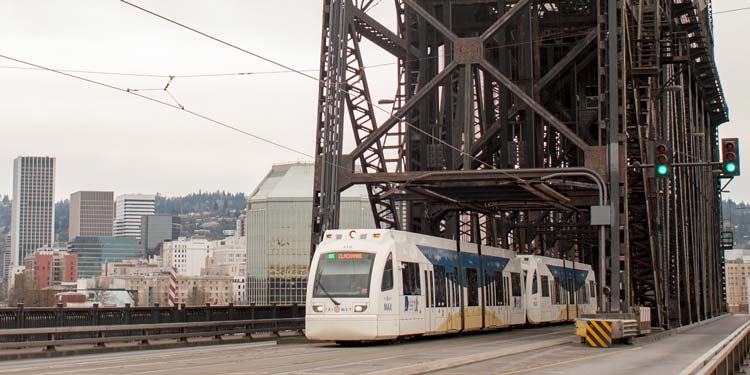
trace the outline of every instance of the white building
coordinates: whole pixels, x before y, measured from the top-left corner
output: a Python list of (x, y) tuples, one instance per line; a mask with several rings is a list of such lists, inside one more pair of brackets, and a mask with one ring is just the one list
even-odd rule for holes
[(155, 195), (139, 194), (125, 194), (117, 197), (115, 201), (114, 234), (115, 237), (134, 237), (140, 239), (141, 235), (141, 217), (145, 215), (155, 215)]
[(211, 241), (212, 254), (206, 260), (206, 264), (202, 274), (212, 276), (230, 276), (234, 279), (232, 280), (234, 304), (247, 304), (246, 273), (247, 258), (246, 241), (245, 237), (229, 237), (223, 240)]
[(180, 237), (175, 241), (168, 241), (163, 243), (161, 258), (163, 267), (167, 269), (175, 267), (179, 275), (194, 276), (199, 276), (206, 263), (206, 259), (211, 255), (212, 251), (211, 243), (206, 239), (188, 239), (184, 237)]
[[(273, 166), (268, 174), (251, 195), (247, 215), (248, 302), (261, 305), (276, 303), (304, 303), (310, 253), (314, 164), (293, 163)], [(366, 189), (362, 186), (355, 186), (341, 194), (340, 227), (345, 228), (374, 228), (374, 222)]]
[(54, 198), (55, 170), (56, 162), (54, 157), (19, 157), (14, 160), (11, 230), (11, 263), (16, 266), (23, 265), (24, 258), (39, 248), (52, 246), (54, 242)]

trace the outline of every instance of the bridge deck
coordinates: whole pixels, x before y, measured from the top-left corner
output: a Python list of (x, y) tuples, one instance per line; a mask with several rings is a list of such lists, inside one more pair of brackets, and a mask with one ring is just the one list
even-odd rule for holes
[(340, 347), (328, 344), (293, 344), (276, 345), (272, 342), (120, 353), (4, 362), (0, 370), (0, 375), (13, 374), (161, 374), (178, 373), (182, 375), (217, 373), (224, 375), (239, 374), (368, 374), (450, 373), (555, 374), (565, 373), (658, 374), (677, 373), (749, 319), (748, 316), (730, 316), (649, 344), (628, 346), (619, 345), (609, 349), (596, 349), (581, 345), (573, 334), (572, 326), (556, 326), (435, 339), (425, 339), (399, 345), (372, 345), (356, 347)]

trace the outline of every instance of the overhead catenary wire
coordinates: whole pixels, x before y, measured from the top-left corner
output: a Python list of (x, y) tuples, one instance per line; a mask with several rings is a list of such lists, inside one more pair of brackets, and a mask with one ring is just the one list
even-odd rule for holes
[(37, 68), (37, 69), (52, 72), (100, 86), (115, 90), (142, 98), (143, 99), (179, 110), (183, 111), (217, 125), (246, 135), (263, 142), (286, 150), (309, 158), (314, 158), (314, 156), (305, 152), (293, 148), (267, 138), (258, 135), (208, 116), (185, 108), (181, 106), (163, 101), (144, 95), (132, 90), (122, 88), (106, 83), (69, 73), (57, 70), (6, 55), (0, 54), (1, 58), (25, 65)]
[[(121, 2), (173, 24), (203, 36), (207, 38), (229, 47), (245, 53), (264, 61), (301, 75), (318, 83), (323, 83), (318, 78), (299, 70), (269, 58), (206, 33), (187, 25), (125, 0), (120, 0)], [(495, 169), (495, 167), (447, 142), (412, 124), (405, 120), (402, 121), (411, 128), (439, 142), (456, 151), (459, 155), (463, 156), (467, 155), (474, 160), (491, 169)], [(388, 110), (369, 100), (369, 104), (390, 116), (395, 118), (392, 113)], [(344, 93), (349, 94), (345, 89), (339, 89)]]
[[(237, 72), (203, 73), (187, 74), (163, 74), (123, 72), (97, 70), (75, 69), (68, 69), (53, 67), (48, 68), (53, 69), (60, 72), (86, 74), (140, 77), (149, 78), (201, 78), (263, 75), (284, 74), (297, 73), (296, 71), (286, 70), (264, 70)], [(589, 32), (581, 32), (579, 33), (567, 33), (547, 36), (530, 40), (493, 45), (484, 49), (488, 51), (510, 47), (517, 47), (529, 44), (575, 37), (584, 36)], [(41, 71), (46, 70), (33, 67), (25, 66), (16, 66), (0, 65), (0, 69), (23, 70), (34, 70)], [(397, 65), (399, 62), (386, 62), (363, 66), (364, 70)], [(401, 60), (405, 64), (419, 61), (432, 60), (438, 60), (439, 56), (429, 56)], [(313, 73), (319, 71), (319, 68), (308, 68), (304, 69), (296, 69), (299, 71)]]
[(726, 13), (730, 13), (742, 11), (750, 10), (750, 7), (740, 7), (742, 8), (737, 8), (724, 10), (718, 11), (712, 11), (712, 15), (722, 14)]
[[(167, 92), (177, 104), (173, 104), (144, 95), (138, 93), (134, 90), (122, 88), (106, 83), (60, 71), (6, 55), (0, 54), (0, 58), (12, 61), (42, 70), (59, 74), (124, 93), (133, 95), (151, 102), (162, 105), (185, 112), (191, 115), (207, 121), (216, 125), (242, 134), (271, 145), (314, 160), (314, 156), (308, 153), (296, 149), (265, 137), (261, 136), (208, 116), (185, 108), (168, 92), (168, 85), (164, 88), (159, 89)], [(346, 167), (330, 162), (325, 162), (336, 168), (340, 168), (349, 171)], [(397, 185), (397, 183), (388, 180), (384, 181), (393, 185)]]

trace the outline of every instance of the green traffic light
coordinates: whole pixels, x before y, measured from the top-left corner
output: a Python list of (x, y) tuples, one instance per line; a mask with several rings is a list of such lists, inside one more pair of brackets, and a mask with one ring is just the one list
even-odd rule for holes
[(667, 174), (668, 172), (668, 167), (665, 165), (659, 165), (656, 170), (658, 174), (663, 176)]
[(734, 173), (736, 170), (736, 164), (732, 162), (728, 162), (730, 163), (726, 163), (724, 168), (727, 173)]

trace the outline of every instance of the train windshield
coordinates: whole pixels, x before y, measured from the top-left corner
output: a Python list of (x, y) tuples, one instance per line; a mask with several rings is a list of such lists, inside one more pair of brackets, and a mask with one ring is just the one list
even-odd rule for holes
[(374, 260), (376, 254), (371, 253), (357, 252), (322, 253), (321, 255), (316, 273), (313, 293), (313, 297), (369, 297), (371, 273)]

